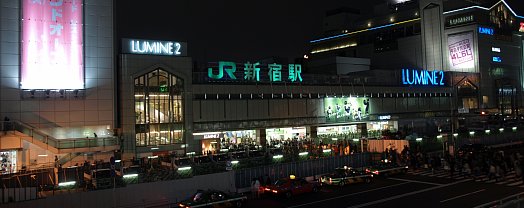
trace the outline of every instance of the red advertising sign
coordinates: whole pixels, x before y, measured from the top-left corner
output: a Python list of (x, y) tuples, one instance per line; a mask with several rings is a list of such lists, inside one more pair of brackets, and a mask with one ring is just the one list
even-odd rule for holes
[(22, 5), (21, 76), (21, 89), (84, 89), (83, 36), (83, 4), (82, 0), (23, 0)]

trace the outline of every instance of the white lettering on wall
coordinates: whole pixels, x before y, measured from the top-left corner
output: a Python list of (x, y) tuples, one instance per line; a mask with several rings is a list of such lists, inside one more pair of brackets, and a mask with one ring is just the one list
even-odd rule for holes
[(154, 41), (134, 40), (130, 40), (130, 45), (132, 54), (133, 53), (148, 54), (169, 55), (180, 55), (181, 44), (176, 42), (170, 42)]

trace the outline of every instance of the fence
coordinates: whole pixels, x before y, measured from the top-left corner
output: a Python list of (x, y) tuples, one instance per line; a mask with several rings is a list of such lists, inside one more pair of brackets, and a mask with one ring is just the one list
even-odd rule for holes
[(332, 171), (336, 168), (345, 166), (358, 168), (369, 162), (369, 154), (363, 153), (365, 154), (355, 154), (347, 156), (342, 156), (328, 157), (302, 161), (277, 164), (271, 165), (238, 170), (235, 171), (235, 182), (237, 189), (249, 187), (253, 178), (258, 178), (266, 175), (273, 179), (277, 179), (293, 175), (300, 177), (315, 176), (328, 173)]
[(486, 208), (499, 207), (503, 208), (510, 207), (524, 207), (524, 192), (522, 192), (517, 194), (506, 197), (502, 199), (491, 202), (474, 207), (476, 208)]

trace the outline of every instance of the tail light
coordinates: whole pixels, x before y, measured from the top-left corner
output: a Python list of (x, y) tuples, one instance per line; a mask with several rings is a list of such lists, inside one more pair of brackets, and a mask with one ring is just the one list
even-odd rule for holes
[(271, 191), (276, 194), (277, 193), (279, 192), (276, 190)]
[(378, 169), (377, 171), (372, 172), (377, 175), (379, 174), (379, 173)]
[(266, 191), (272, 191), (268, 188), (263, 189)]
[(332, 183), (332, 178), (329, 178), (329, 183)]

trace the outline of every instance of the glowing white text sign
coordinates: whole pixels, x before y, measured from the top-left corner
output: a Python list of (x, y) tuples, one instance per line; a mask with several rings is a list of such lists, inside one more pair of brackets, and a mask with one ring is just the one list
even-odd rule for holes
[(122, 52), (125, 53), (139, 54), (156, 55), (179, 56), (187, 56), (186, 49), (186, 43), (170, 41), (143, 40), (137, 39), (123, 39), (122, 44)]

